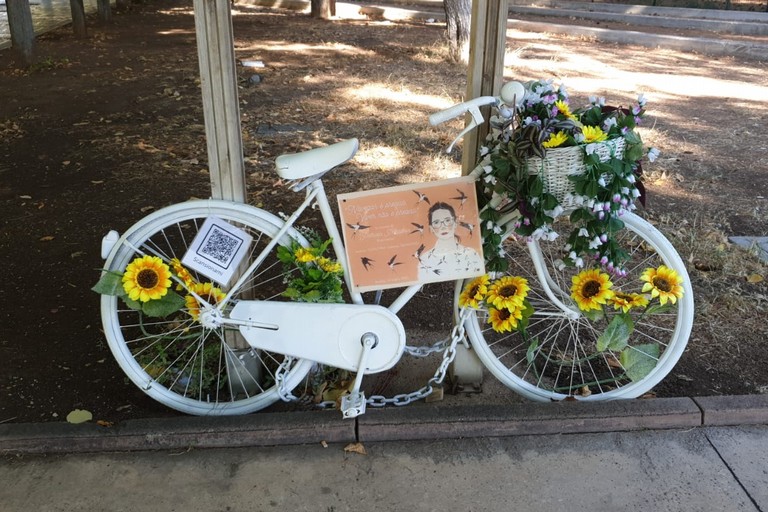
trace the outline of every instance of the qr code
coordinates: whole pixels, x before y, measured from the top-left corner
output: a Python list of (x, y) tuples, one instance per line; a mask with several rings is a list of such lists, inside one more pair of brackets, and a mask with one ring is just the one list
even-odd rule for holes
[(198, 251), (199, 254), (219, 263), (226, 268), (242, 242), (240, 238), (233, 235), (214, 226), (211, 230)]

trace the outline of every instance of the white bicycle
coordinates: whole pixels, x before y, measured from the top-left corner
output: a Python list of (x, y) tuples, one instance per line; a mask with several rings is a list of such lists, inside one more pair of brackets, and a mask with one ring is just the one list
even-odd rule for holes
[[(523, 277), (530, 288), (526, 298), (533, 311), (524, 328), (499, 333), (490, 326), (488, 308), (459, 308), (459, 296), (469, 280), (458, 280), (450, 300), (455, 320), (452, 333), (439, 348), (445, 354), (434, 376), (423, 389), (393, 398), (365, 397), (360, 388), (363, 375), (385, 371), (395, 365), (404, 353), (420, 352), (406, 345), (406, 333), (398, 313), (419, 291), (422, 285), (406, 286), (389, 305), (379, 305), (381, 293), (352, 291), (344, 243), (321, 179), (325, 173), (353, 158), (358, 148), (356, 138), (320, 148), (277, 158), (277, 174), (305, 198), (296, 211), (282, 218), (252, 206), (218, 200), (192, 201), (163, 208), (140, 220), (119, 237), (104, 237), (105, 271), (121, 275), (135, 258), (154, 255), (170, 266), (181, 261), (208, 218), (220, 219), (253, 237), (245, 261), (227, 290), (214, 300), (190, 289), (189, 283), (209, 281), (205, 276), (188, 270), (190, 281), (173, 274), (173, 284), (194, 298), (168, 317), (150, 317), (113, 295), (102, 295), (101, 309), (104, 331), (114, 357), (132, 382), (153, 398), (173, 409), (194, 415), (235, 415), (261, 410), (279, 400), (289, 400), (317, 363), (357, 373), (350, 393), (342, 398), (341, 410), (346, 418), (364, 413), (366, 405), (403, 404), (426, 396), (441, 384), (459, 342), (474, 350), (490, 372), (507, 386), (531, 400), (600, 400), (638, 397), (657, 385), (673, 368), (685, 348), (692, 327), (693, 295), (684, 263), (668, 240), (653, 225), (628, 212), (618, 240), (629, 252), (625, 276), (614, 280), (625, 293), (642, 293), (644, 269), (665, 266), (682, 276), (683, 295), (676, 303), (635, 317), (630, 339), (618, 347), (596, 347), (607, 323), (607, 318), (582, 312), (569, 293), (574, 275), (583, 270), (559, 264), (565, 241), (531, 241), (514, 235), (513, 222), (508, 222), (501, 247), (510, 267), (503, 274)], [(344, 272), (347, 304), (299, 303), (283, 297), (292, 270), (277, 258), (278, 247), (309, 246), (297, 223), (301, 216), (318, 210)], [(499, 105), (499, 98), (485, 97), (462, 103), (433, 116), (433, 123), (445, 121), (487, 104)], [(644, 360), (648, 370), (633, 376), (625, 366), (635, 352)], [(557, 222), (569, 223), (566, 215)]]

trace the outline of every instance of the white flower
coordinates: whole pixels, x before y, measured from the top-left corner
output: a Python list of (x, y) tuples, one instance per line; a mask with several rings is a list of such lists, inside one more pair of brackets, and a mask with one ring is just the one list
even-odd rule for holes
[(489, 174), (493, 171), (493, 167), (490, 165), (487, 165), (483, 166), (483, 171), (485, 174)]
[(601, 176), (598, 181), (598, 183), (601, 187), (605, 187), (606, 185), (605, 177)]
[(507, 119), (512, 117), (513, 113), (510, 109), (504, 106), (500, 108), (498, 112), (500, 116)]
[(648, 158), (650, 162), (654, 162), (658, 157), (660, 153), (660, 152), (657, 148), (653, 147), (649, 149), (648, 154)]
[(604, 131), (609, 131), (612, 126), (616, 126), (617, 125), (617, 121), (615, 118), (611, 117), (607, 119), (606, 120), (604, 124)]
[(503, 231), (501, 227), (497, 225), (496, 224), (493, 228), (493, 232), (496, 234), (501, 234)]
[(547, 235), (546, 238), (548, 241), (553, 241), (559, 237), (559, 233), (553, 230), (550, 230)]
[(591, 249), (595, 249), (601, 246), (603, 242), (601, 241), (599, 237), (596, 236), (589, 244), (589, 248)]
[[(585, 146), (585, 151), (587, 155), (591, 155), (592, 154), (597, 150), (598, 146), (594, 143), (590, 143)], [(583, 141), (584, 137), (583, 134), (579, 134), (579, 136)]]
[(557, 270), (561, 271), (565, 270), (566, 266), (566, 265), (562, 259), (557, 259), (553, 261), (553, 263)]
[(584, 266), (584, 262), (582, 258), (581, 259), (580, 257), (575, 259), (574, 263), (577, 268), (580, 268)]
[(579, 230), (578, 234), (579, 236), (584, 237), (589, 237), (589, 233), (587, 229), (583, 227)]
[(556, 218), (561, 215), (564, 211), (564, 210), (561, 205), (557, 205), (554, 209), (545, 211), (543, 212), (548, 216), (549, 216), (553, 218)]
[(480, 149), (480, 155), (483, 156), (484, 156), (489, 153), (490, 149), (486, 146), (482, 146)]
[(486, 224), (486, 228), (489, 230), (493, 230), (494, 226), (495, 226), (494, 222), (489, 220)]
[(647, 100), (644, 95), (645, 94), (640, 94), (637, 99), (638, 103), (641, 107), (644, 107), (646, 105), (647, 101)]
[(494, 185), (497, 183), (497, 180), (495, 176), (491, 175), (487, 175), (484, 179), (485, 182)]
[(577, 257), (577, 253), (576, 255), (575, 251), (571, 251), (568, 255), (568, 258), (572, 260), (575, 260)]

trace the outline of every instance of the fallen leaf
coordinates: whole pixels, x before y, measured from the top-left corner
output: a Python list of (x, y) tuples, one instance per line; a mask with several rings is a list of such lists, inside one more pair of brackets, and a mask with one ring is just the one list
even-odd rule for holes
[(344, 447), (344, 452), (348, 452), (355, 453), (363, 455), (367, 455), (367, 453), (362, 443), (351, 443)]
[(78, 424), (82, 423), (87, 422), (93, 419), (92, 413), (86, 410), (75, 409), (68, 414), (66, 418), (67, 422), (74, 424)]
[(748, 283), (753, 283), (753, 284), (762, 282), (764, 279), (762, 275), (754, 273), (755, 274), (750, 274), (747, 278)]
[(94, 184), (103, 184), (104, 182), (104, 180), (91, 180), (91, 183)]
[(54, 239), (56, 237), (48, 235), (50, 236), (44, 236), (39, 239), (41, 241), (50, 241)]
[(28, 195), (22, 195), (20, 196), (19, 197), (19, 198), (24, 199), (32, 199), (32, 196)]
[(112, 422), (107, 421), (103, 420), (99, 420), (95, 423), (97, 423), (97, 425), (104, 427), (110, 427), (114, 426), (114, 423)]
[(328, 443), (324, 440), (322, 442), (321, 440), (321, 445), (323, 448), (327, 448), (328, 447)]

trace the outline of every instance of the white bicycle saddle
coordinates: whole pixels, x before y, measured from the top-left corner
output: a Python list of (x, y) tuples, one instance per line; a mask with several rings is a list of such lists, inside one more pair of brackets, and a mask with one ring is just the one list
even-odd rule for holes
[(356, 153), (359, 147), (358, 139), (353, 138), (330, 145), (298, 153), (281, 155), (276, 158), (276, 170), (280, 177), (287, 180), (299, 180), (324, 173), (350, 160)]

